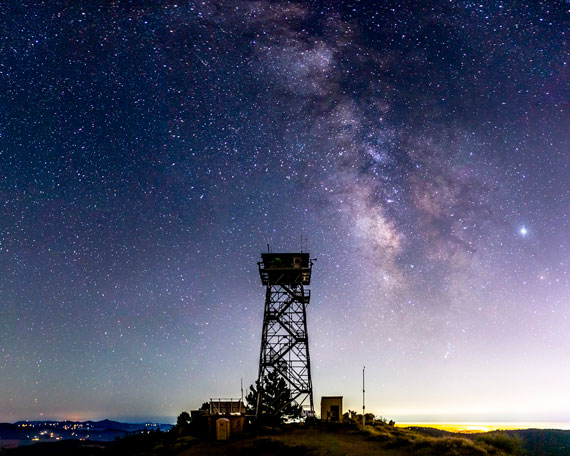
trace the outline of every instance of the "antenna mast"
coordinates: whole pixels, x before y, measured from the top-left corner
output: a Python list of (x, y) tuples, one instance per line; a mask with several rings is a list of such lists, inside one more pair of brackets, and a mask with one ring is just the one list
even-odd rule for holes
[(363, 408), (362, 421), (362, 425), (365, 426), (365, 366), (363, 366), (363, 384), (362, 382), (363, 388), (362, 390), (363, 394), (363, 405), (362, 410)]

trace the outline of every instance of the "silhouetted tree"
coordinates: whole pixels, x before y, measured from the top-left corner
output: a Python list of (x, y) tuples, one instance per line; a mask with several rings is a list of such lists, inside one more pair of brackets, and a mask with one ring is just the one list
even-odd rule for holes
[[(249, 387), (250, 391), (246, 396), (247, 406), (248, 411), (257, 415), (260, 422), (264, 424), (281, 424), (285, 419), (298, 418), (302, 417), (302, 407), (292, 402), (291, 397), (291, 391), (284, 379), (277, 371), (273, 371), (267, 374), (262, 384), (256, 381), (256, 384)], [(259, 413), (256, 413), (258, 391), (261, 392)]]
[(201, 411), (209, 411), (210, 409), (210, 403), (208, 402), (204, 402), (199, 409)]
[(179, 428), (184, 428), (188, 427), (191, 421), (191, 418), (188, 412), (184, 411), (177, 417), (177, 421), (176, 426)]

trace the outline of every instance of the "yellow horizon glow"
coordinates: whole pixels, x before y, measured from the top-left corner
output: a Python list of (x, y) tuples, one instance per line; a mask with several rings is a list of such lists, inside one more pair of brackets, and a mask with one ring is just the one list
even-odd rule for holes
[(570, 423), (548, 422), (459, 422), (455, 423), (435, 422), (428, 423), (424, 422), (403, 422), (401, 423), (396, 423), (396, 427), (422, 427), (433, 428), (450, 432), (461, 433), (481, 433), (502, 430), (515, 430), (535, 428), (536, 429), (555, 429), (570, 430)]

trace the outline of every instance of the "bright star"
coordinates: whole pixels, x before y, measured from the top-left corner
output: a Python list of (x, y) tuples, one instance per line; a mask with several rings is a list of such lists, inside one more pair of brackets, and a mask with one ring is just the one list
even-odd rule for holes
[(528, 232), (527, 228), (523, 226), (519, 231), (522, 236), (526, 236), (528, 233)]

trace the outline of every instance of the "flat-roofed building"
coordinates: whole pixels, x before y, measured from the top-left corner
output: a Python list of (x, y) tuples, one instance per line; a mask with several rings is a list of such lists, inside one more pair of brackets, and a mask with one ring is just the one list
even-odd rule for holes
[(341, 421), (343, 408), (342, 406), (343, 396), (321, 396), (321, 418), (323, 421), (334, 422)]

